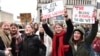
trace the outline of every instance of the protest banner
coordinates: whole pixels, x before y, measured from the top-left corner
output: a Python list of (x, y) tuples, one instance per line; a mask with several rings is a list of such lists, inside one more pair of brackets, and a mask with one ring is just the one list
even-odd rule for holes
[(94, 15), (95, 11), (94, 10), (94, 6), (74, 6), (73, 11), (73, 22), (78, 23), (82, 23), (93, 24), (95, 22)]
[(42, 5), (42, 19), (45, 19), (53, 17), (64, 14), (64, 10), (63, 1), (57, 1), (47, 4)]

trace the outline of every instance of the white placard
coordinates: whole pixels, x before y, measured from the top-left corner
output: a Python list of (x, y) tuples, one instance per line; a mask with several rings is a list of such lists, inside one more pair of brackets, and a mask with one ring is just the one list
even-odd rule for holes
[(45, 19), (53, 17), (64, 14), (64, 10), (63, 1), (57, 1), (47, 4), (42, 5), (42, 19)]
[(74, 6), (73, 11), (73, 22), (78, 23), (84, 23), (93, 24), (95, 21), (94, 17), (95, 15), (94, 6)]

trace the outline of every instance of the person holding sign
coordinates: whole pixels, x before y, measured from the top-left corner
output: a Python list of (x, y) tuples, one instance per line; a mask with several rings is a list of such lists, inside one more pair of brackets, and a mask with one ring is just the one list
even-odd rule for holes
[[(52, 38), (52, 54), (51, 54), (52, 56), (73, 56), (73, 54), (72, 54), (72, 49), (71, 49), (71, 46), (69, 45), (69, 40), (73, 31), (73, 26), (71, 20), (70, 19), (68, 19), (68, 15), (64, 14), (64, 17), (66, 21), (66, 24), (67, 24), (67, 29), (66, 30), (63, 28), (63, 24), (60, 24), (60, 23), (55, 24), (55, 26), (54, 26), (54, 33), (50, 30), (50, 28), (48, 27), (47, 23), (45, 23), (45, 19), (43, 19), (43, 27), (45, 31)], [(67, 30), (67, 31), (66, 31)]]
[(95, 22), (96, 23), (92, 24), (92, 28), (91, 31), (88, 36), (87, 35), (85, 39), (85, 32), (84, 30), (81, 26), (77, 26), (74, 30), (72, 34), (71, 41), (70, 39), (70, 44), (72, 48), (73, 54), (75, 56), (91, 56), (90, 51), (88, 48), (90, 45), (91, 47), (92, 42), (94, 39), (97, 33), (98, 29), (98, 22), (95, 18)]

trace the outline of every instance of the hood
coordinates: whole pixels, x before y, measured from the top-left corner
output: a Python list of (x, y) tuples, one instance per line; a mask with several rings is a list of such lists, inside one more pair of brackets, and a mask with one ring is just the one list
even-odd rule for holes
[(79, 41), (77, 42), (83, 42), (85, 39), (84, 35), (85, 37), (85, 31), (83, 27), (79, 26), (78, 26), (74, 28), (71, 39), (70, 40), (71, 43), (74, 43), (73, 36), (73, 35), (75, 31), (79, 31), (81, 33), (82, 37), (80, 38), (83, 38)]

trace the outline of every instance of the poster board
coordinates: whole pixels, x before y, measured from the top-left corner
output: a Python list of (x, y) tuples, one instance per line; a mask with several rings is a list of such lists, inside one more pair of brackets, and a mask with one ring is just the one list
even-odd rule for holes
[(57, 1), (47, 4), (42, 5), (42, 19), (45, 19), (53, 17), (64, 14), (64, 10), (63, 1)]
[(84, 23), (91, 24), (95, 23), (94, 14), (94, 6), (82, 6), (78, 5), (80, 6), (74, 6), (73, 9), (73, 17), (72, 15), (73, 19), (72, 18), (73, 22), (78, 23)]

